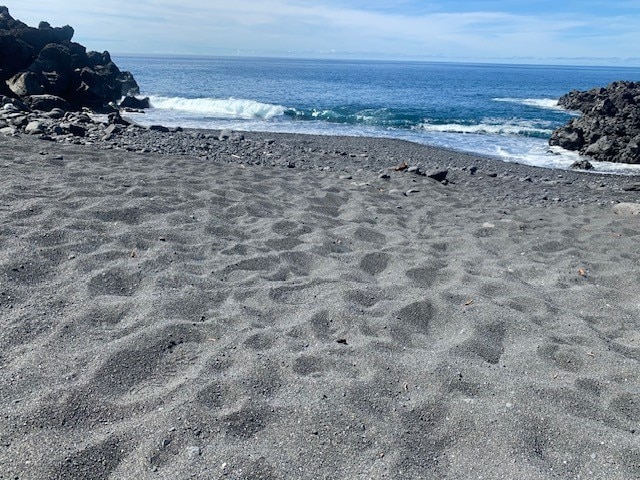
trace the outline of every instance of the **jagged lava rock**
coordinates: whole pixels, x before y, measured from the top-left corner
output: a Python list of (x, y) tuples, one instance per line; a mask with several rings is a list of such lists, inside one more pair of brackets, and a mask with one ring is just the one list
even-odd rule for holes
[(141, 99), (134, 96), (127, 96), (122, 99), (119, 105), (121, 108), (140, 109), (146, 109), (150, 108), (150, 101), (149, 97), (145, 97)]
[(52, 95), (62, 98), (73, 108), (89, 107), (95, 110), (99, 110), (127, 95), (134, 95), (139, 93), (138, 85), (130, 72), (122, 72), (112, 61), (109, 53), (87, 52), (85, 47), (72, 41), (74, 30), (70, 25), (54, 28), (44, 21), (36, 28), (31, 27), (18, 20), (13, 19), (6, 7), (0, 5), (0, 94), (22, 99), (36, 95)]
[(640, 82), (619, 81), (602, 88), (597, 88), (587, 91), (572, 91), (560, 98), (558, 103), (565, 108), (582, 112), (581, 116), (573, 119), (553, 133), (549, 141), (550, 146), (556, 145), (569, 150), (577, 151), (596, 160), (601, 161), (635, 164), (640, 163)]

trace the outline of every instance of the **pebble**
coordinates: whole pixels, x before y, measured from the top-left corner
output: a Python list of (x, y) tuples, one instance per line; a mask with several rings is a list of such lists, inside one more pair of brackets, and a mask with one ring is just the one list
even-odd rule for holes
[(43, 124), (39, 121), (30, 121), (25, 128), (25, 133), (32, 135), (45, 133), (44, 132), (43, 128)]
[(446, 169), (440, 169), (438, 170), (432, 170), (425, 173), (427, 177), (440, 182), (445, 181), (448, 174), (448, 170)]
[(189, 446), (191, 447), (187, 447), (187, 454), (190, 458), (194, 458), (200, 456), (202, 453), (201, 448), (198, 446)]
[(2, 107), (5, 112), (14, 113), (16, 113), (20, 111), (16, 106), (10, 103), (9, 103), (7, 104), (6, 104)]
[(623, 202), (618, 204), (613, 207), (613, 213), (617, 215), (624, 216), (633, 216), (640, 215), (640, 203), (628, 203)]

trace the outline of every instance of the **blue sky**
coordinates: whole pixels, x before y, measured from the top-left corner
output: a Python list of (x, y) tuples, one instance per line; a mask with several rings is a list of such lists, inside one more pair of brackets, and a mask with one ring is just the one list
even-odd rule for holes
[(581, 1), (565, 0), (514, 1), (484, 0), (383, 1), (377, 0), (249, 0), (224, 1), (184, 0), (179, 1), (153, 0), (73, 0), (42, 1), (21, 0), (5, 3), (13, 17), (34, 25), (45, 19), (55, 26), (70, 24), (76, 29), (75, 40), (94, 50), (108, 50), (113, 53), (145, 53), (259, 55), (310, 57), (369, 58), (491, 62), (640, 65), (640, 0)]

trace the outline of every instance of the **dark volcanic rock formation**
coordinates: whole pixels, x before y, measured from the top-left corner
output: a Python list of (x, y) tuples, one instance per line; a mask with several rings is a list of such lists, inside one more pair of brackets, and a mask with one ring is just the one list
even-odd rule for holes
[(19, 98), (30, 105), (30, 97), (38, 95), (52, 95), (65, 100), (73, 108), (87, 107), (98, 110), (126, 95), (139, 93), (138, 85), (130, 72), (121, 72), (111, 60), (109, 53), (87, 52), (84, 46), (71, 41), (75, 30), (69, 26), (53, 28), (46, 22), (40, 22), (38, 28), (34, 28), (12, 18), (7, 8), (0, 6), (0, 94)]
[(568, 109), (582, 112), (582, 116), (572, 119), (565, 125), (555, 131), (549, 141), (550, 145), (556, 145), (569, 150), (577, 151), (599, 161), (603, 161), (636, 164), (640, 163), (640, 82), (630, 82), (621, 81), (612, 83), (604, 88), (598, 88), (587, 91), (573, 91), (560, 98), (559, 105)]

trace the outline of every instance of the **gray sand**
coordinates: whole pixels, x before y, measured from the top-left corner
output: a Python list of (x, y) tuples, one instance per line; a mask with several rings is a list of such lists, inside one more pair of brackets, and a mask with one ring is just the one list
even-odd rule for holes
[[(245, 142), (215, 145), (208, 156), (171, 156), (62, 145), (30, 138), (0, 138), (0, 478), (39, 479), (432, 479), (640, 479), (640, 216), (613, 207), (619, 202), (640, 202), (636, 178), (607, 177), (529, 168), (394, 141), (248, 134)], [(390, 178), (379, 178), (380, 170), (403, 162), (449, 170), (447, 185), (413, 173), (385, 170)]]

